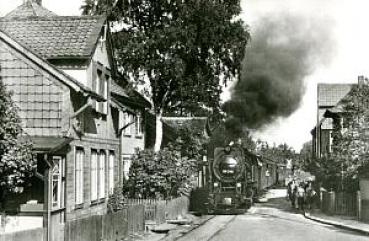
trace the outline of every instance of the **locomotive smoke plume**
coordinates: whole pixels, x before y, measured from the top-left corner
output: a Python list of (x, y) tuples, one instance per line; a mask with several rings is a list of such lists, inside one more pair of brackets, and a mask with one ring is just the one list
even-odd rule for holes
[(223, 104), (223, 110), (227, 113), (228, 119), (225, 127), (231, 132), (239, 132), (240, 128), (259, 129), (272, 122), (279, 117), (287, 117), (298, 108), (305, 90), (304, 78), (313, 72), (316, 66), (328, 63), (334, 46), (331, 32), (332, 26), (331, 21), (324, 19), (312, 19), (284, 14), (269, 16), (260, 19), (253, 32), (251, 41), (246, 48), (246, 55), (243, 61), (240, 79), (231, 90), (231, 99)]

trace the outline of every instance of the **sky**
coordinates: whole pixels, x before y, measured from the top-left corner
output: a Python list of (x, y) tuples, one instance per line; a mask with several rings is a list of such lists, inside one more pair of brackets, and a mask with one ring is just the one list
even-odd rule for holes
[[(317, 55), (316, 64), (310, 74), (304, 77), (305, 91), (301, 104), (296, 111), (286, 118), (281, 118), (254, 134), (255, 138), (260, 138), (265, 140), (272, 144), (286, 143), (299, 151), (303, 143), (311, 139), (310, 131), (314, 126), (316, 122), (316, 101), (317, 83), (341, 83), (356, 82), (359, 75), (369, 76), (369, 62), (366, 55), (369, 53), (369, 29), (366, 24), (369, 23), (369, 15), (366, 10), (369, 9), (369, 1), (365, 0), (241, 0), (241, 6), (243, 10), (241, 17), (250, 27), (251, 35), (260, 23), (263, 17), (270, 15), (280, 15), (289, 14), (298, 15), (310, 22), (318, 18), (322, 26), (327, 26), (333, 39), (331, 53), (331, 55), (328, 61), (321, 61)], [(79, 15), (82, 0), (43, 0), (43, 6), (60, 15)], [(0, 17), (21, 4), (24, 0), (0, 0)], [(324, 42), (325, 38), (320, 40)]]
[(334, 46), (331, 55), (330, 60), (323, 64), (317, 59), (317, 64), (310, 75), (306, 76), (303, 81), (306, 87), (305, 93), (299, 108), (291, 115), (287, 118), (280, 119), (260, 131), (254, 135), (271, 143), (280, 143), (284, 142), (291, 146), (293, 146), (295, 150), (299, 151), (303, 143), (311, 139), (310, 131), (314, 126), (316, 122), (317, 88), (317, 83), (356, 83), (358, 75), (369, 76), (369, 62), (366, 55), (369, 53), (369, 28), (366, 26), (369, 21), (369, 15), (366, 13), (369, 8), (369, 1), (361, 0), (246, 0), (242, 1), (243, 14), (242, 18), (248, 23), (251, 29), (251, 34), (253, 31), (253, 26), (257, 26), (262, 16), (274, 14), (296, 14), (314, 22), (314, 19), (325, 19), (320, 23), (323, 25), (328, 25), (331, 32), (333, 41), (331, 44)]

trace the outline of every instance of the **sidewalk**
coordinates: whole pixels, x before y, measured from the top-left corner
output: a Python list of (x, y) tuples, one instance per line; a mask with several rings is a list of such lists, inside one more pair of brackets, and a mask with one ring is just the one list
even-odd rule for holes
[(192, 224), (179, 225), (164, 223), (156, 226), (155, 228), (156, 232), (152, 231), (148, 231), (144, 233), (131, 235), (122, 241), (165, 241), (174, 240), (199, 227), (214, 217), (215, 216), (209, 215), (205, 215), (197, 217), (189, 214), (185, 217), (190, 220)]
[(368, 223), (364, 223), (356, 220), (356, 217), (349, 216), (345, 216), (333, 215), (331, 216), (323, 213), (318, 209), (316, 209), (310, 212), (305, 212), (304, 216), (308, 219), (319, 222), (325, 224), (332, 225), (336, 227), (352, 231), (358, 232), (362, 234), (367, 235), (369, 236), (369, 225)]

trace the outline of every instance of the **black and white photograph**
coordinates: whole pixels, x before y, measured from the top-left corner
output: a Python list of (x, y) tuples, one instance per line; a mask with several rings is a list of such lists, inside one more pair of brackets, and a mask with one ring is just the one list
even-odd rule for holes
[(360, 241), (369, 240), (369, 58), (369, 2), (364, 0), (0, 0), (0, 241)]

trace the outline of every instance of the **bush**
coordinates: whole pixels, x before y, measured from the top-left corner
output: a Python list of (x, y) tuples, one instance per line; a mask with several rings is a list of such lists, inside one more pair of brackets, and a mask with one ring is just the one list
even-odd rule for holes
[[(124, 186), (124, 191), (125, 195), (131, 198), (146, 198), (167, 199), (184, 195), (188, 195), (193, 187), (196, 185), (195, 180), (195, 175), (197, 171), (198, 161), (201, 156), (198, 152), (196, 155), (192, 147), (190, 155), (188, 152), (188, 148), (184, 148), (183, 142), (181, 140), (177, 140), (174, 144), (169, 144), (168, 146), (156, 153), (151, 150), (140, 151), (134, 158), (129, 173), (129, 178)], [(183, 155), (184, 151), (188, 154)]]

